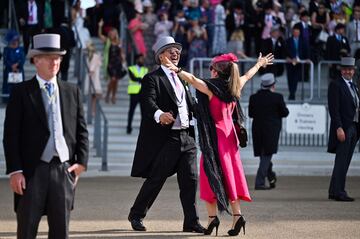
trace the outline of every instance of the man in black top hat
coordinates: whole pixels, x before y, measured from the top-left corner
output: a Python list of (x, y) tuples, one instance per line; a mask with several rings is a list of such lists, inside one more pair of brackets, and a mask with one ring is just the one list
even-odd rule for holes
[[(328, 37), (326, 44), (325, 57), (326, 60), (336, 61), (340, 61), (341, 57), (345, 57), (350, 55), (350, 47), (349, 42), (346, 36), (345, 35), (345, 31), (346, 27), (343, 23), (338, 23), (335, 28), (334, 31), (335, 31), (333, 36)], [(337, 64), (331, 64), (329, 70), (329, 75), (331, 79), (338, 79), (340, 76), (340, 72)]]
[(343, 57), (341, 60), (341, 76), (331, 82), (328, 89), (328, 106), (331, 119), (329, 135), (328, 150), (329, 153), (336, 153), (334, 166), (329, 189), (329, 198), (338, 201), (354, 201), (354, 199), (348, 196), (347, 192), (345, 190), (345, 184), (347, 172), (351, 161), (354, 150), (359, 138), (359, 94), (357, 86), (354, 83), (352, 79), (355, 71), (355, 58), (349, 57)]

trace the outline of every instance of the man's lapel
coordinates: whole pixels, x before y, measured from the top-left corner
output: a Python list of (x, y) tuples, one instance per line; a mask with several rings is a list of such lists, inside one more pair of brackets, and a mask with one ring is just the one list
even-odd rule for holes
[(67, 122), (68, 118), (67, 115), (69, 115), (65, 113), (66, 108), (67, 109), (69, 110), (71, 106), (70, 105), (70, 100), (71, 98), (69, 94), (71, 92), (68, 90), (66, 90), (66, 86), (61, 80), (57, 80), (57, 83), (59, 88), (60, 104), (61, 116), (63, 128), (64, 133), (67, 125), (68, 125)]
[(179, 77), (180, 80), (183, 85), (185, 90), (187, 103), (190, 110), (192, 111), (193, 109), (193, 101), (192, 97), (188, 84), (185, 82)]
[(354, 100), (354, 98), (349, 88), (349, 87), (343, 78), (341, 78), (341, 82), (342, 86), (344, 89), (346, 93), (347, 97), (349, 97), (352, 101), (355, 107), (356, 105), (356, 104)]
[(34, 107), (38, 114), (40, 119), (47, 128), (48, 128), (47, 116), (46, 113), (44, 104), (42, 99), (41, 90), (39, 86), (39, 84), (35, 76), (33, 79), (31, 79), (31, 83), (29, 84), (28, 91), (31, 101), (34, 106)]
[(160, 80), (162, 81), (170, 96), (170, 97), (174, 102), (175, 103), (177, 102), (177, 98), (176, 97), (175, 92), (165, 73), (160, 66), (158, 70)]

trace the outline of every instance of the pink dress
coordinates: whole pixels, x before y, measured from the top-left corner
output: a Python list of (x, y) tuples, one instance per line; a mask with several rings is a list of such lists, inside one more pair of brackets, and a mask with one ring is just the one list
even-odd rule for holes
[(142, 23), (140, 19), (136, 18), (134, 18), (129, 22), (128, 27), (131, 32), (134, 29), (138, 27), (138, 29), (132, 33), (133, 39), (138, 51), (138, 53), (140, 53), (145, 56), (146, 56), (147, 51), (143, 35), (143, 31), (141, 28)]
[[(238, 199), (247, 201), (251, 201), (251, 199), (248, 188), (241, 160), (240, 161), (239, 143), (232, 120), (232, 113), (236, 105), (235, 101), (231, 103), (226, 103), (222, 101), (217, 97), (214, 94), (209, 103), (210, 112), (215, 124), (218, 140), (218, 149), (220, 161), (223, 172), (225, 190), (230, 201), (234, 201)], [(201, 156), (200, 163), (200, 198), (210, 203), (214, 203), (216, 201), (216, 197), (209, 184), (208, 179), (205, 173), (203, 163), (203, 156)]]

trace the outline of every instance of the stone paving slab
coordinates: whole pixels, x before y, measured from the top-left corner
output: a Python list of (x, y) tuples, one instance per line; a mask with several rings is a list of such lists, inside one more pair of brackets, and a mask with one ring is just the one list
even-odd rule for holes
[[(253, 191), (254, 177), (250, 176), (248, 180), (253, 202), (249, 203), (242, 203), (242, 212), (245, 216), (247, 221), (246, 228), (246, 235), (241, 234), (240, 238), (269, 239), (315, 238), (320, 239), (356, 239), (360, 238), (360, 177), (349, 177), (347, 181), (347, 189), (350, 195), (356, 198), (356, 202), (348, 203), (331, 201), (327, 199), (327, 189), (330, 177), (280, 177), (277, 188), (270, 191)], [(71, 234), (70, 238), (88, 239), (101, 238), (214, 238), (197, 234), (181, 232), (182, 226), (182, 211), (178, 195), (178, 188), (175, 176), (169, 178), (143, 223), (148, 227), (148, 232), (133, 232), (126, 217), (143, 180), (129, 177), (96, 177), (94, 178), (81, 178), (76, 193), (75, 209), (72, 214), (72, 219), (70, 227)], [(15, 238), (16, 225), (15, 216), (12, 210), (12, 194), (9, 189), (7, 179), (0, 179), (0, 239), (6, 239)], [(219, 237), (227, 236), (227, 231), (231, 225), (231, 216), (223, 214), (220, 218), (221, 222), (219, 230)], [(207, 218), (204, 202), (198, 200), (198, 209), (201, 222), (206, 226)], [(46, 218), (43, 218), (39, 230), (39, 238), (47, 238), (47, 229)]]

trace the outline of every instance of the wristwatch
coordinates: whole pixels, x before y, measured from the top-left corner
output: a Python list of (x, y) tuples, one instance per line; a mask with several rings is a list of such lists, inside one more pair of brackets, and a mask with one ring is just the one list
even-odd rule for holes
[(179, 74), (182, 70), (181, 66), (180, 68), (179, 66), (176, 72), (176, 74)]

